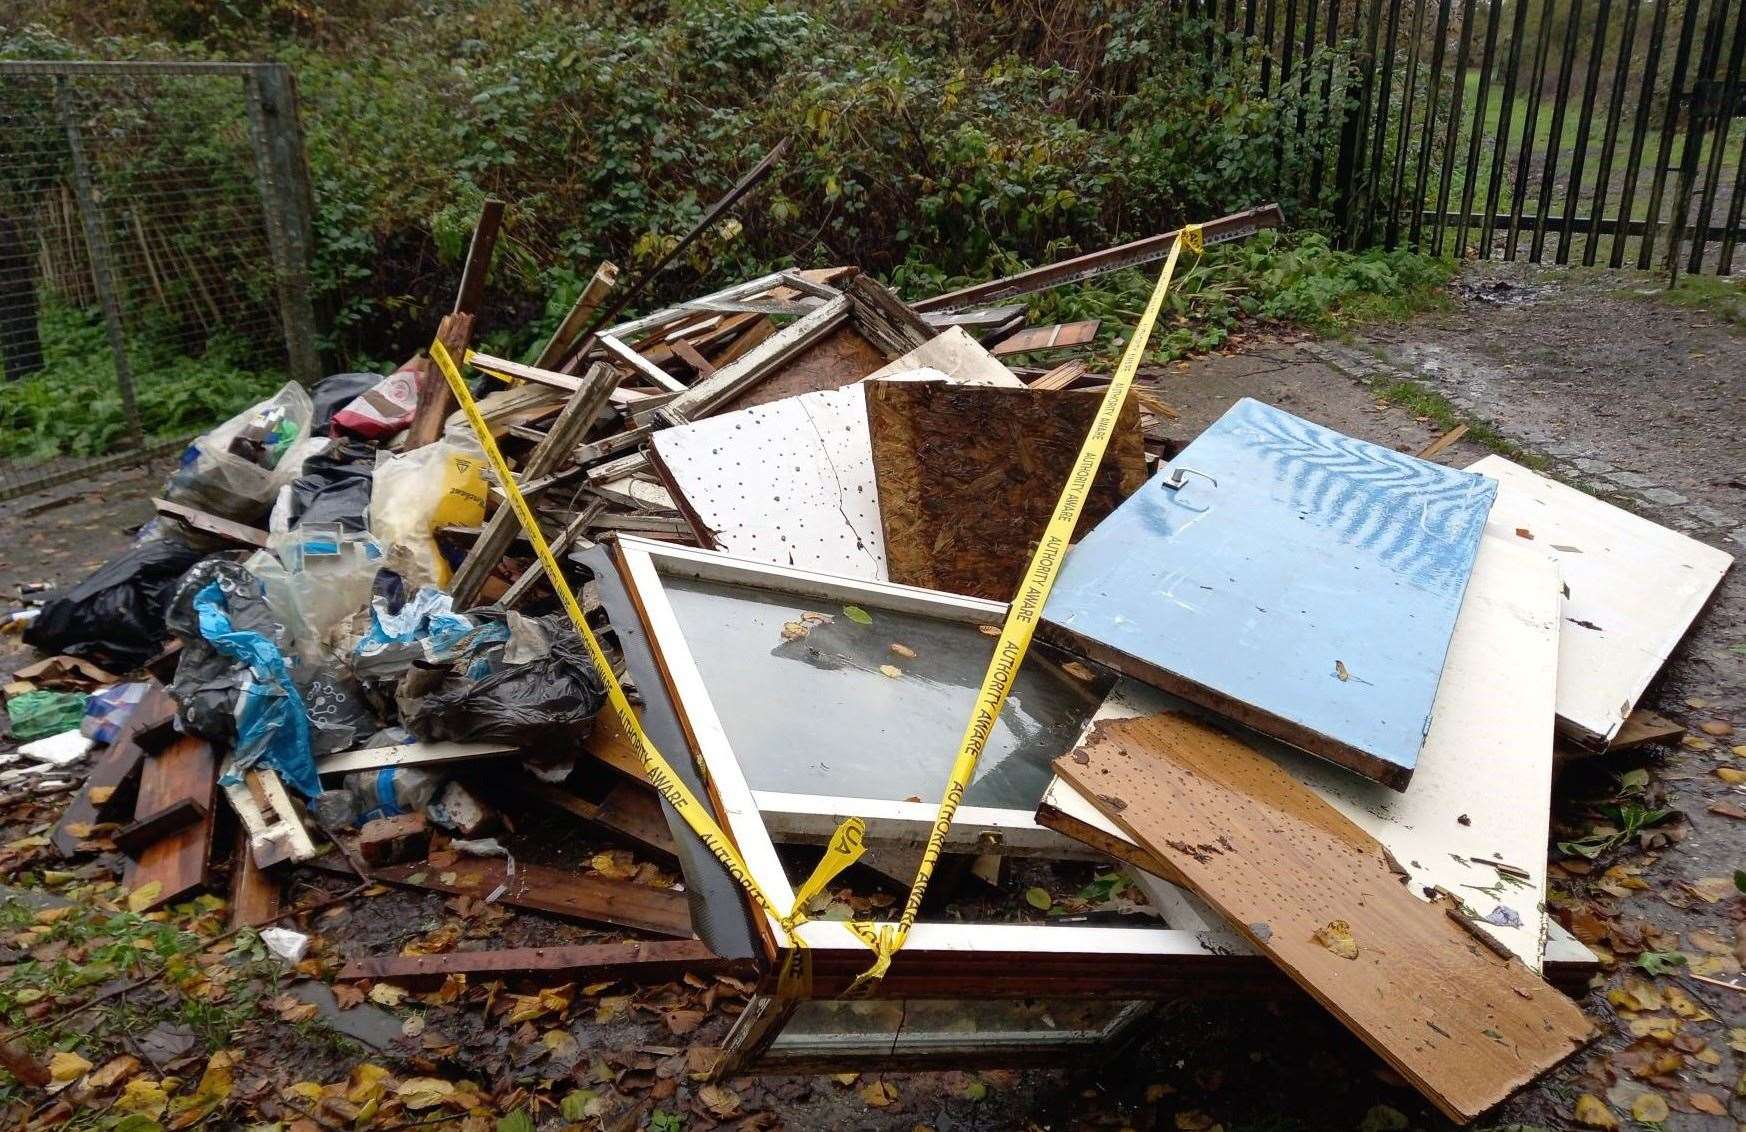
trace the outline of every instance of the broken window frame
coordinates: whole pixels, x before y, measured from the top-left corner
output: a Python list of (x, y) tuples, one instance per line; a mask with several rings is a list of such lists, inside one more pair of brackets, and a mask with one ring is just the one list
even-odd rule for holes
[[(979, 624), (1004, 616), (1003, 605), (890, 583), (831, 576), (628, 536), (617, 537), (615, 563), (641, 618), (674, 707), (689, 736), (724, 827), (735, 842), (755, 882), (777, 908), (791, 906), (795, 889), (780, 859), (757, 794), (748, 786), (664, 591), (663, 573), (748, 586), (809, 599), (856, 603)], [(922, 920), (916, 923), (880, 992), (887, 997), (934, 997), (984, 993), (1014, 997), (1046, 996), (1056, 989), (1108, 997), (1138, 998), (1175, 993), (1221, 972), (1225, 958), (1201, 943), (1194, 932), (1161, 927), (1108, 927), (1099, 925), (966, 923)], [(838, 995), (872, 959), (866, 946), (845, 923), (813, 919), (796, 930), (813, 958), (813, 989), (818, 998)], [(755, 916), (775, 958), (787, 938), (776, 918), (760, 913)], [(866, 817), (859, 799), (840, 799), (831, 809)], [(937, 807), (927, 803), (909, 804), (931, 824)], [(875, 812), (868, 831), (891, 828), (893, 820)], [(1025, 823), (1058, 839), (1025, 814)]]

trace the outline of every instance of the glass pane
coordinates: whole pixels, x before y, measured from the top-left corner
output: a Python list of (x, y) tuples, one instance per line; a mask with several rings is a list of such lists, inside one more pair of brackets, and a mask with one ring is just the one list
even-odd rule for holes
[(1144, 1005), (1130, 1002), (1053, 999), (994, 1000), (814, 1000), (802, 1002), (769, 1048), (769, 1055), (805, 1053), (886, 1054), (965, 1046), (984, 1051), (992, 1047), (1064, 1047), (1099, 1042), (1114, 1036), (1121, 1021)]
[[(995, 642), (976, 627), (872, 606), (844, 608), (743, 586), (668, 576), (663, 585), (747, 781), (754, 790), (890, 800), (937, 801)], [(1089, 679), (1077, 679), (1041, 646), (1032, 646), (962, 804), (1032, 812), (1051, 778), (1050, 760), (1069, 751), (1111, 685), (1107, 675), (1079, 666)]]

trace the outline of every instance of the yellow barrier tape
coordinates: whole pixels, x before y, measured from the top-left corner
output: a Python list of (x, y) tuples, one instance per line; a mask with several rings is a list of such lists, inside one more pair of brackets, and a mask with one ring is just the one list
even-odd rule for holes
[(469, 349), (465, 353), (463, 359), (464, 364), (508, 385), (512, 386), (523, 383), (524, 379), (512, 374), (483, 363), (479, 359), (476, 351)]
[(434, 341), (429, 350), (486, 454), (507, 501), (581, 639), (605, 687), (610, 708), (653, 785), (760, 908), (780, 924), (791, 946), (780, 971), (778, 993), (786, 997), (802, 997), (810, 991), (810, 964), (796, 929), (807, 920), (803, 908), (835, 877), (863, 854), (865, 826), (860, 818), (849, 818), (840, 824), (813, 873), (797, 892), (792, 908), (785, 914), (777, 909), (755, 881), (748, 865), (705, 807), (683, 782), (644, 732), (604, 650), (590, 627), (572, 590), (450, 353), (440, 341)]
[(888, 972), (893, 957), (904, 945), (916, 919), (947, 834), (987, 740), (1005, 704), (1067, 550), (1072, 535), (1132, 384), (1184, 245), (1198, 254), (1204, 245), (1200, 225), (1188, 225), (1172, 245), (1154, 289), (1112, 379), (1007, 614), (960, 745), (912, 887), (897, 925), (851, 924), (853, 932), (875, 952), (874, 964), (849, 987), (849, 994), (867, 994)]

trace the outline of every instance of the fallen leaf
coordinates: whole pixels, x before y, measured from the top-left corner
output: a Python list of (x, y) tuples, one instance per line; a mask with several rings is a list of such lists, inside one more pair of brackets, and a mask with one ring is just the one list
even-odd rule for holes
[(844, 615), (851, 621), (860, 625), (870, 625), (873, 620), (872, 616), (863, 608), (853, 605), (843, 606)]
[(681, 1009), (667, 1011), (663, 1016), (663, 1020), (670, 1032), (677, 1036), (682, 1036), (692, 1033), (707, 1016), (703, 1010)]
[(1519, 537), (1528, 540), (1533, 540), (1534, 537), (1530, 529), (1518, 527), (1514, 533)]
[(911, 648), (898, 642), (892, 642), (888, 647), (891, 652), (900, 657), (908, 659), (914, 659), (918, 654)]
[(347, 1010), (362, 1004), (366, 997), (365, 991), (355, 983), (334, 983), (332, 990), (339, 1010)]
[(1617, 1116), (1598, 1098), (1591, 1094), (1584, 1093), (1578, 1097), (1573, 1110), (1573, 1116), (1576, 1122), (1585, 1127), (1603, 1129), (1616, 1129), (1620, 1126)]
[(1708, 735), (1715, 737), (1726, 737), (1733, 734), (1734, 728), (1730, 723), (1719, 720), (1707, 720), (1699, 724), (1699, 729)]
[(141, 1064), (138, 1059), (129, 1055), (121, 1055), (110, 1060), (100, 1068), (86, 1075), (86, 1087), (94, 1093), (104, 1093), (138, 1072)]
[(1669, 1109), (1665, 1100), (1659, 1094), (1647, 1092), (1637, 1095), (1631, 1105), (1631, 1113), (1634, 1120), (1645, 1123), (1658, 1123), (1668, 1119)]
[(1318, 943), (1336, 955), (1349, 960), (1355, 960), (1359, 952), (1358, 945), (1351, 932), (1350, 925), (1344, 920), (1334, 920), (1316, 931), (1312, 938)]
[(369, 1001), (391, 1008), (399, 1005), (408, 992), (402, 987), (387, 982), (378, 982), (372, 986), (368, 994)]
[(805, 638), (811, 630), (811, 623), (796, 621), (784, 623), (781, 630), (781, 635), (784, 640), (793, 640)]
[(1721, 766), (1713, 769), (1713, 774), (1725, 782), (1734, 785), (1746, 783), (1746, 772), (1734, 767)]
[(168, 1098), (166, 1091), (156, 1079), (136, 1077), (128, 1081), (112, 1107), (113, 1111), (124, 1114), (137, 1114), (154, 1120), (161, 1116), (167, 1108)]
[(1041, 911), (1047, 911), (1053, 906), (1053, 899), (1050, 893), (1044, 888), (1034, 886), (1027, 889), (1025, 893), (1025, 899), (1028, 904)]
[(1695, 895), (1709, 903), (1716, 903), (1734, 894), (1739, 891), (1735, 877), (1706, 877), (1693, 881), (1686, 882), (1686, 887)]
[(408, 1079), (396, 1089), (396, 1095), (405, 1107), (415, 1111), (430, 1108), (443, 1103), (455, 1094), (454, 1084), (442, 1079), (426, 1077)]
[(88, 789), (87, 798), (92, 805), (100, 806), (108, 802), (113, 795), (116, 788), (112, 786), (96, 786)]
[(593, 870), (608, 879), (625, 880), (633, 878), (637, 872), (637, 865), (631, 853), (625, 850), (612, 850), (596, 854), (589, 863)]
[(81, 1077), (92, 1068), (92, 1063), (80, 1055), (70, 1051), (57, 1051), (51, 1057), (49, 1063), (50, 1078), (53, 1084), (62, 1087)]
[(159, 881), (153, 880), (129, 893), (127, 897), (127, 906), (130, 912), (141, 913), (157, 902), (163, 891), (163, 884)]
[(1369, 1109), (1359, 1125), (1359, 1132), (1403, 1132), (1410, 1127), (1410, 1122), (1406, 1115), (1398, 1110), (1386, 1105), (1376, 1105)]
[(887, 1081), (880, 1080), (868, 1084), (858, 1092), (861, 1097), (869, 1106), (881, 1108), (889, 1106), (898, 1099), (898, 1091), (896, 1087)]
[(1062, 666), (1063, 671), (1072, 677), (1083, 682), (1089, 682), (1095, 678), (1093, 671), (1079, 661), (1067, 661)]
[(713, 1084), (705, 1084), (698, 1090), (697, 1097), (715, 1117), (725, 1119), (732, 1116), (740, 1109), (741, 1099), (738, 1094), (729, 1089)]
[[(382, 1095), (391, 1076), (389, 1070), (382, 1066), (366, 1062), (354, 1067), (348, 1079), (346, 1099), (354, 1104), (363, 1105), (375, 1100)], [(321, 1091), (317, 1086), (317, 1097)]]
[(1712, 1115), (1727, 1116), (1727, 1109), (1724, 1103), (1713, 1095), (1694, 1091), (1686, 1094), (1686, 1100), (1695, 1109), (1700, 1112)]
[(1340, 681), (1345, 682), (1349, 681), (1351, 677), (1349, 672), (1342, 660), (1336, 659), (1335, 664), (1335, 674)]
[(884, 664), (880, 666), (880, 672), (887, 677), (895, 679), (903, 676), (902, 670), (891, 664)]
[(999, 637), (1002, 631), (999, 626), (982, 624), (977, 626), (979, 631), (982, 635), (993, 637)]

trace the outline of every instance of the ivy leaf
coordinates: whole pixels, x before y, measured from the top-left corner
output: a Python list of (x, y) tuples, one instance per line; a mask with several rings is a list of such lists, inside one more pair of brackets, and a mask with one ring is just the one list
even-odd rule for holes
[(1736, 889), (1746, 894), (1746, 870), (1736, 869), (1733, 874), (1733, 878)]
[(1050, 893), (1042, 887), (1032, 886), (1025, 891), (1025, 901), (1038, 910), (1046, 912), (1053, 906), (1053, 899)]
[(509, 1115), (498, 1119), (496, 1123), (496, 1132), (536, 1132), (536, 1127), (531, 1117), (525, 1109), (519, 1109)]
[(842, 608), (845, 616), (854, 623), (865, 626), (871, 624), (873, 620), (872, 616), (863, 608), (853, 605), (849, 605)]
[(1684, 966), (1687, 961), (1685, 954), (1675, 951), (1667, 952), (1645, 952), (1638, 957), (1637, 964), (1650, 975), (1657, 976), (1668, 973), (1672, 969)]

